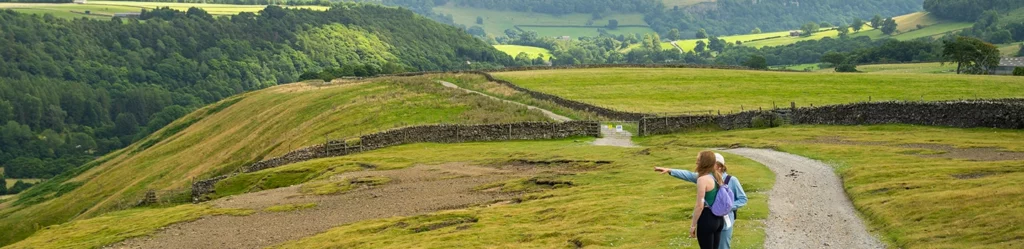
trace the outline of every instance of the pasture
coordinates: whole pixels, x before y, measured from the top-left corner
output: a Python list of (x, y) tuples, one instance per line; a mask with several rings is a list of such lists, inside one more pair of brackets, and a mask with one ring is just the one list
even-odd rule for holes
[(734, 144), (753, 147), (767, 147), (816, 159), (831, 165), (843, 180), (844, 186), (854, 205), (870, 226), (892, 248), (1018, 248), (1024, 245), (1020, 239), (1024, 234), (1024, 200), (1019, 198), (1024, 192), (1017, 184), (1024, 180), (1024, 143), (1024, 130), (962, 129), (900, 125), (882, 126), (794, 126), (772, 129), (689, 133), (638, 139), (640, 143), (649, 146), (665, 146), (724, 147)]
[(662, 1), (667, 7), (671, 8), (675, 6), (684, 7), (698, 4), (703, 3), (712, 3), (716, 1), (717, 0), (662, 0)]
[[(833, 29), (824, 28), (819, 32), (815, 33), (810, 36), (802, 36), (796, 37), (790, 36), (789, 31), (772, 32), (756, 34), (748, 34), (725, 36), (718, 37), (730, 43), (734, 44), (738, 41), (742, 42), (742, 46), (746, 46), (758, 48), (769, 46), (779, 46), (792, 44), (800, 41), (813, 40), (818, 40), (827, 37), (838, 37), (838, 31)], [(703, 41), (706, 45), (709, 39), (686, 39), (675, 42), (685, 51), (693, 51), (698, 41)], [(664, 50), (675, 49), (668, 41), (661, 44)], [(873, 29), (866, 25), (863, 30), (856, 33), (863, 33)]]
[[(935, 62), (933, 63), (916, 63), (894, 64), (882, 64), (858, 65), (857, 69), (862, 72), (870, 73), (887, 74), (897, 73), (898, 74), (919, 74), (917, 73), (926, 74), (956, 74), (956, 63), (944, 63)], [(834, 70), (830, 68), (821, 70), (825, 71), (830, 71)]]
[(1021, 49), (1021, 47), (1024, 43), (1015, 43), (1011, 44), (1005, 44), (997, 45), (999, 48), (1000, 54), (1005, 57), (1015, 57), (1019, 56), (1018, 53)]
[(724, 113), (761, 108), (786, 107), (793, 101), (799, 107), (869, 101), (902, 100), (937, 100), (1021, 97), (1024, 93), (1024, 86), (1018, 78), (968, 75), (918, 74), (844, 74), (842, 78), (826, 72), (780, 72), (703, 69), (637, 68), (605, 68), (600, 69), (546, 70), (495, 73), (495, 76), (527, 88), (618, 110), (638, 112), (667, 113), (720, 112)]
[(652, 29), (645, 27), (620, 27), (616, 29), (607, 29), (603, 27), (544, 27), (528, 26), (526, 27), (520, 27), (524, 30), (537, 32), (539, 36), (546, 37), (553, 37), (568, 36), (572, 38), (587, 37), (595, 37), (601, 34), (597, 29), (605, 29), (606, 32), (613, 35), (620, 35), (635, 34), (639, 37), (643, 37), (643, 34), (654, 33)]
[(17, 181), (22, 181), (22, 182), (34, 184), (43, 181), (43, 179), (35, 179), (31, 178), (23, 179), (19, 179), (5, 178), (6, 186), (9, 190)]
[[(559, 36), (571, 36), (575, 38), (581, 36), (594, 36), (598, 34), (597, 29), (604, 28), (608, 24), (608, 20), (616, 19), (620, 26), (627, 25), (640, 25), (647, 26), (642, 14), (637, 13), (631, 14), (622, 14), (616, 13), (600, 19), (592, 20), (592, 15), (579, 13), (556, 16), (547, 14), (506, 11), (499, 11), (483, 9), (460, 7), (449, 4), (433, 8), (436, 13), (452, 15), (455, 23), (468, 27), (481, 26), (489, 34), (497, 36), (504, 35), (505, 29), (515, 29), (515, 25), (562, 26), (578, 26), (576, 27), (521, 27), (525, 30), (536, 31), (542, 36), (554, 37)], [(609, 29), (610, 33), (622, 32), (643, 33), (650, 33), (654, 31), (647, 28), (620, 27), (618, 31)], [(483, 17), (483, 26), (476, 23), (477, 17)], [(592, 25), (586, 25), (592, 21)]]
[(551, 56), (551, 52), (544, 48), (527, 46), (513, 45), (494, 45), (495, 48), (515, 58), (518, 54), (526, 52), (531, 59), (539, 57), (548, 60)]
[[(242, 12), (251, 12), (255, 13), (264, 9), (267, 5), (241, 5), (221, 4), (187, 3), (145, 2), (123, 1), (90, 1), (86, 4), (46, 4), (24, 3), (0, 3), (0, 9), (7, 8), (25, 13), (36, 14), (50, 14), (62, 18), (79, 18), (84, 17), (88, 18), (103, 19), (112, 17), (115, 13), (122, 13), (139, 12), (145, 9), (154, 9), (163, 7), (167, 7), (177, 10), (184, 11), (192, 7), (197, 7), (202, 9), (215, 16), (222, 15), (233, 15)], [(286, 8), (307, 8), (317, 10), (325, 10), (329, 7), (319, 6), (286, 6)]]

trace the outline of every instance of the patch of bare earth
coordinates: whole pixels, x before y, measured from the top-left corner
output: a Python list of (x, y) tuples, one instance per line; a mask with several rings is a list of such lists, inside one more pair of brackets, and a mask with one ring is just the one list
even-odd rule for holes
[(879, 146), (903, 148), (929, 150), (937, 153), (911, 153), (917, 156), (928, 158), (937, 158), (958, 159), (974, 161), (1009, 161), (1024, 160), (1024, 152), (1017, 152), (1003, 151), (998, 148), (958, 148), (950, 145), (938, 144), (892, 144), (887, 142), (869, 141), (859, 141), (845, 140), (841, 137), (833, 136), (827, 137), (819, 137), (814, 139), (808, 140), (793, 141), (793, 142), (842, 145)]
[[(508, 201), (519, 197), (522, 193), (509, 193), (498, 191), (475, 191), (476, 187), (490, 183), (545, 174), (567, 174), (581, 170), (571, 164), (555, 164), (551, 165), (514, 163), (497, 166), (476, 166), (463, 163), (451, 163), (439, 165), (422, 165), (399, 170), (350, 172), (331, 177), (330, 181), (347, 181), (363, 177), (383, 177), (391, 180), (384, 185), (370, 187), (364, 186), (342, 193), (330, 195), (313, 195), (300, 193), (300, 185), (240, 195), (213, 201), (213, 205), (224, 208), (240, 208), (258, 210), (255, 214), (247, 216), (215, 216), (173, 225), (158, 231), (152, 236), (135, 238), (109, 246), (111, 248), (261, 248), (321, 233), (333, 227), (365, 220), (424, 214), (437, 211)], [(264, 212), (267, 207), (279, 205), (317, 203), (315, 208), (290, 212)]]

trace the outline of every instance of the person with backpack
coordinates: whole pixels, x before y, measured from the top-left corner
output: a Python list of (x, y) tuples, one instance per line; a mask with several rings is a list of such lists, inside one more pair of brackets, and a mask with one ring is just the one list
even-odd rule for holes
[[(727, 214), (727, 224), (721, 232), (719, 245), (716, 249), (727, 249), (731, 247), (731, 240), (737, 212), (738, 209), (744, 207), (747, 203), (748, 199), (738, 179), (727, 174), (727, 169), (724, 157), (718, 153), (714, 153), (715, 159), (716, 169), (724, 177), (729, 179), (727, 183), (728, 187), (731, 191), (734, 197), (731, 214)], [(679, 179), (697, 184), (698, 177), (698, 173), (686, 170), (672, 169), (659, 167), (655, 167), (655, 171), (664, 174), (668, 174)]]

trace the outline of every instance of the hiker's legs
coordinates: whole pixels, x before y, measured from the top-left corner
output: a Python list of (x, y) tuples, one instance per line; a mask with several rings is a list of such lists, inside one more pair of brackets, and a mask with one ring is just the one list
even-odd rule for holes
[[(733, 229), (731, 228), (727, 229), (723, 229), (721, 233), (721, 240), (718, 249), (729, 249), (731, 245), (730, 246), (730, 242), (732, 237)], [(735, 223), (734, 226), (735, 228)]]
[(705, 207), (697, 223), (696, 234), (699, 246), (703, 249), (717, 249), (718, 247), (721, 236), (721, 231), (724, 225), (721, 217), (715, 217), (710, 208)]

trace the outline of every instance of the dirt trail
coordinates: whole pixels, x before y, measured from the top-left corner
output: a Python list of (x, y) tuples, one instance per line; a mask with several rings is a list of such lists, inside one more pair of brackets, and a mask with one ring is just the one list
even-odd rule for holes
[(476, 91), (462, 88), (452, 83), (444, 81), (437, 81), (444, 86), (450, 88), (459, 89), (470, 93), (477, 94), (499, 101), (525, 107), (531, 110), (537, 110), (541, 111), (544, 115), (556, 121), (561, 122), (571, 121), (572, 119), (567, 117), (556, 114), (548, 110), (533, 106), (528, 105), (521, 103), (502, 99), (492, 96)]
[(741, 148), (728, 150), (726, 152), (746, 157), (763, 164), (776, 173), (776, 182), (769, 194), (769, 216), (767, 222), (765, 248), (882, 248), (885, 246), (869, 233), (843, 190), (842, 182), (830, 167), (818, 161), (795, 155), (770, 150)]
[[(333, 195), (308, 195), (300, 193), (300, 185), (240, 195), (212, 201), (213, 206), (228, 208), (243, 208), (257, 210), (256, 214), (248, 216), (213, 216), (190, 222), (176, 224), (157, 231), (153, 236), (136, 238), (112, 245), (107, 248), (261, 248), (322, 233), (333, 227), (364, 220), (423, 214), (443, 210), (464, 208), (473, 205), (492, 203), (515, 198), (516, 194), (487, 191), (474, 191), (475, 187), (489, 183), (542, 174), (572, 172), (566, 168), (555, 166), (510, 165), (489, 167), (475, 166), (459, 163), (451, 163), (440, 165), (423, 165), (400, 170), (351, 172), (332, 177), (329, 181), (348, 181), (355, 178), (371, 176), (383, 176), (392, 180), (381, 186), (358, 188), (345, 193)], [(317, 203), (316, 208), (287, 212), (265, 212), (266, 207), (287, 204)]]

